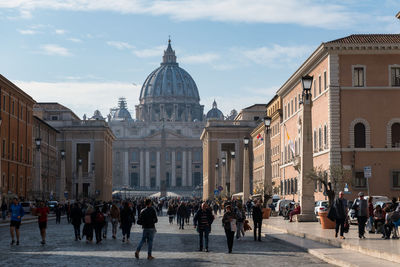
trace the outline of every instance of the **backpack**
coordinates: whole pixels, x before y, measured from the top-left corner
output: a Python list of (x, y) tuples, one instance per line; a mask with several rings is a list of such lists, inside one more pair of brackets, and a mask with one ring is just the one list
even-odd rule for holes
[(105, 219), (103, 213), (99, 212), (98, 212), (96, 215), (95, 221), (98, 223), (103, 223)]

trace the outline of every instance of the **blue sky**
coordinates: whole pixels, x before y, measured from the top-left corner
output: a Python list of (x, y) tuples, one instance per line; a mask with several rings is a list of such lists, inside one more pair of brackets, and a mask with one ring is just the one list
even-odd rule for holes
[(181, 66), (191, 74), (198, 87), (202, 103), (207, 111), (215, 98), (219, 107), (225, 114), (234, 108), (238, 110), (255, 103), (267, 103), (277, 90), (320, 43), (355, 33), (400, 33), (400, 21), (394, 17), (400, 9), (400, 0), (377, 1), (279, 0), (183, 0), (157, 1), (145, 0), (0, 0), (0, 73), (15, 83), (32, 96), (36, 101), (59, 102), (69, 107), (81, 118), (85, 113), (91, 115), (96, 108), (105, 116), (117, 103), (118, 97), (126, 97), (129, 109), (133, 111), (138, 99), (141, 86), (149, 73), (159, 66), (169, 35)]

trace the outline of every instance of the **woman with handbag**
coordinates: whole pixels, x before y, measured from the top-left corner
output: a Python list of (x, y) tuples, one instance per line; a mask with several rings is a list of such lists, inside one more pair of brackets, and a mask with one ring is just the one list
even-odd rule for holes
[(231, 253), (232, 253), (233, 243), (235, 233), (237, 229), (236, 224), (236, 215), (232, 212), (232, 208), (229, 204), (227, 207), (226, 205), (226, 211), (222, 219), (222, 221), (224, 228), (227, 240), (228, 248), (228, 252)]

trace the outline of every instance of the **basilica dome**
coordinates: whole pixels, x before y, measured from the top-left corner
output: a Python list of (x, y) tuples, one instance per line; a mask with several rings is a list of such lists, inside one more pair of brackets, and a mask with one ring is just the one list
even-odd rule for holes
[(224, 116), (222, 112), (217, 108), (217, 104), (215, 100), (214, 100), (213, 104), (212, 109), (207, 112), (206, 118), (207, 120), (211, 119), (218, 120), (224, 120)]
[(113, 113), (113, 119), (116, 120), (131, 120), (132, 118), (130, 113), (127, 108), (127, 104), (125, 98), (119, 98), (118, 104), (118, 108), (112, 109)]
[(164, 52), (163, 61), (160, 66), (152, 72), (150, 74), (146, 79), (142, 87), (140, 95), (140, 101), (142, 104), (149, 103), (199, 103), (200, 99), (198, 90), (196, 84), (190, 74), (180, 67), (177, 62), (175, 52), (171, 46), (171, 42), (169, 39), (167, 48)]

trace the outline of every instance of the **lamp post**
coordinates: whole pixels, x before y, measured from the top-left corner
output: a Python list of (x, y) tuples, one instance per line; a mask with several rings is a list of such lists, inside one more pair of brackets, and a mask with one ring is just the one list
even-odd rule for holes
[(230, 151), (231, 158), (230, 175), (229, 191), (229, 195), (236, 193), (236, 183), (235, 166), (235, 156), (236, 152), (234, 151)]
[(63, 148), (60, 152), (61, 159), (60, 174), (60, 179), (59, 186), (60, 184), (59, 193), (59, 199), (65, 199), (66, 180), (66, 175), (65, 170), (66, 172), (65, 165), (65, 156), (66, 154), (64, 149)]
[(303, 79), (301, 81), (303, 89), (302, 98), (302, 103), (303, 107), (302, 114), (301, 139), (302, 143), (301, 148), (301, 164), (298, 195), (299, 200), (301, 209), (301, 214), (297, 215), (298, 221), (315, 221), (314, 208), (314, 184), (311, 180), (307, 180), (306, 173), (313, 169), (313, 164), (312, 137), (312, 119), (311, 115), (312, 100), (311, 89), (313, 80), (313, 76), (307, 75), (301, 78)]
[(249, 137), (244, 137), (243, 141), (244, 145), (243, 160), (243, 204), (244, 206), (250, 196), (250, 177), (249, 154), (249, 145), (250, 141)]
[[(1, 160), (2, 154), (2, 150), (0, 152), (0, 201), (2, 201), (3, 197), (2, 198), (3, 188), (2, 186), (3, 182), (2, 180), (3, 178), (1, 170), (1, 167), (2, 163), (1, 165), (2, 158)], [(1, 134), (1, 128), (2, 122), (2, 118), (0, 115), (0, 136)], [(1, 148), (3, 149), (5, 148)]]
[(97, 197), (96, 192), (96, 183), (95, 168), (95, 164), (96, 166), (95, 162), (93, 162), (91, 163), (92, 179), (92, 183), (90, 187), (92, 189), (90, 190), (92, 195), (96, 197)]
[[(222, 166), (221, 175), (222, 177), (220, 186), (223, 186), (223, 188), (224, 193), (222, 195), (227, 195), (225, 194), (226, 190), (226, 188), (225, 188), (226, 184), (226, 158), (225, 156), (221, 158)], [(225, 191), (224, 191), (224, 189), (225, 189)]]
[(35, 191), (37, 197), (42, 197), (43, 199), (42, 192), (42, 187), (41, 164), (41, 138), (39, 137), (37, 138), (35, 138), (36, 152), (35, 150), (35, 171), (34, 190)]
[(218, 172), (219, 166), (218, 159), (215, 165), (215, 184), (216, 182), (215, 187), (216, 190), (218, 187), (219, 181), (219, 177)]
[(79, 198), (79, 197), (83, 192), (83, 180), (82, 163), (82, 159), (80, 158), (78, 158), (78, 183), (77, 194), (77, 198)]
[(271, 156), (271, 148), (270, 135), (271, 117), (265, 117), (264, 120), (265, 132), (264, 145), (264, 171), (263, 192), (263, 205), (266, 209), (267, 205), (267, 195), (272, 195), (272, 177)]

